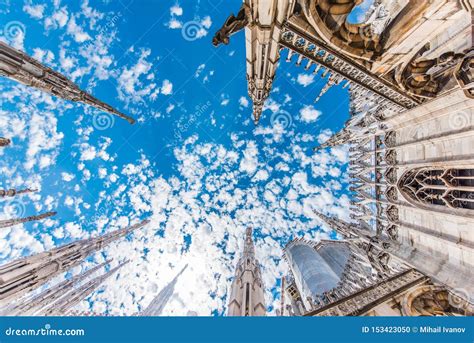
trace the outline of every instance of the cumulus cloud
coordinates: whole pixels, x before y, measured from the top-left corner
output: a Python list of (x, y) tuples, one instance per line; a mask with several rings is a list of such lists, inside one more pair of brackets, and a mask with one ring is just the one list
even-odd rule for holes
[(23, 10), (33, 18), (38, 19), (42, 19), (44, 14), (45, 5), (39, 5), (41, 4), (35, 5), (30, 4), (28, 5), (24, 5)]
[(245, 97), (240, 97), (239, 100), (239, 105), (245, 108), (247, 108), (249, 106), (249, 102), (247, 98)]
[(307, 123), (314, 122), (318, 119), (322, 112), (316, 109), (315, 109), (313, 105), (306, 105), (302, 108), (301, 108), (299, 113), (302, 121)]
[(161, 93), (164, 95), (168, 95), (172, 94), (173, 86), (173, 85), (169, 80), (165, 79), (162, 84), (161, 89)]
[(306, 87), (313, 83), (315, 75), (313, 74), (298, 74), (297, 79), (297, 83), (303, 86), (304, 87)]

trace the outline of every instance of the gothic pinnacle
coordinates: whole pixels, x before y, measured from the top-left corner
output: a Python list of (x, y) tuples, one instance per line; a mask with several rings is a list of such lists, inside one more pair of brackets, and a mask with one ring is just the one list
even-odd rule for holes
[(0, 147), (4, 147), (9, 145), (11, 142), (11, 140), (7, 138), (1, 137), (0, 138)]
[(54, 305), (46, 310), (43, 315), (54, 315), (58, 316), (67, 314), (69, 310), (92, 293), (105, 281), (109, 278), (121, 268), (129, 262), (129, 260), (124, 260), (126, 261), (122, 262), (117, 266), (111, 269), (107, 272), (92, 279), (80, 286), (74, 289), (63, 297), (54, 303)]
[(53, 216), (57, 214), (57, 212), (51, 211), (52, 212), (41, 213), (43, 214), (36, 215), (20, 218), (16, 218), (4, 220), (0, 220), (0, 228), (4, 228), (13, 226), (19, 224), (33, 221), (40, 220)]
[(39, 89), (43, 91), (58, 97), (75, 102), (80, 102), (117, 116), (126, 120), (131, 124), (134, 124), (134, 119), (118, 111), (111, 106), (97, 99), (90, 94), (82, 90), (74, 83), (62, 74), (55, 71), (26, 54), (0, 41), (0, 75), (17, 81), (28, 86)]
[(142, 316), (159, 316), (174, 293), (174, 289), (178, 279), (188, 266), (187, 263), (181, 270), (157, 295), (150, 303), (140, 314)]
[(0, 305), (3, 305), (11, 299), (17, 299), (26, 293), (31, 291), (39, 287), (58, 275), (82, 263), (87, 257), (96, 252), (99, 251), (112, 242), (127, 235), (137, 229), (142, 227), (147, 224), (150, 220), (145, 220), (141, 222), (100, 236), (72, 242), (52, 249), (47, 251), (18, 259), (10, 262), (0, 267)]
[(6, 309), (9, 315), (32, 315), (37, 311), (46, 308), (54, 302), (62, 297), (69, 292), (71, 288), (80, 284), (81, 282), (113, 260), (109, 259), (104, 262), (61, 282), (43, 291), (36, 295), (26, 298), (22, 298), (19, 303), (12, 307)]
[(4, 189), (0, 189), (0, 198), (5, 197), (12, 197), (16, 195), (27, 193), (35, 192), (38, 190), (36, 189), (31, 189), (27, 188), (27, 189), (18, 190), (18, 191), (15, 189), (7, 189), (9, 190)]

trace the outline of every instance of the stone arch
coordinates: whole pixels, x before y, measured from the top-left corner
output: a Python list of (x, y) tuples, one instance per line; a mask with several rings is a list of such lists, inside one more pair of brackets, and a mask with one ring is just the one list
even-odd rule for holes
[(448, 291), (444, 286), (427, 285), (423, 285), (407, 292), (401, 302), (401, 311), (403, 316), (458, 316), (467, 315), (473, 311), (468, 301), (456, 301), (459, 299), (459, 295)]

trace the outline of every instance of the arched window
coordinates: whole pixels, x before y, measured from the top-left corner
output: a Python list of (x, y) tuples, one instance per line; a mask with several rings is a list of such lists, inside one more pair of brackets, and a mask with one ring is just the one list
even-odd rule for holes
[(398, 185), (400, 191), (407, 201), (424, 205), (444, 206), (449, 208), (460, 209), (474, 210), (474, 167), (461, 167), (455, 168), (433, 167), (425, 167), (412, 169), (406, 172), (400, 179)]

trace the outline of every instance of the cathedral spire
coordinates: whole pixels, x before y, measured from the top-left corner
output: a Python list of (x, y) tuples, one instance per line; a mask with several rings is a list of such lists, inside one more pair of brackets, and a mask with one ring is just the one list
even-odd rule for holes
[(264, 294), (264, 287), (261, 275), (259, 262), (255, 257), (255, 250), (252, 237), (253, 230), (249, 226), (246, 230), (243, 253), (237, 264), (235, 276), (232, 285), (229, 299), (228, 312), (228, 316), (264, 316), (266, 313)]
[(114, 268), (111, 269), (107, 272), (90, 280), (82, 285), (74, 289), (61, 298), (57, 301), (53, 305), (43, 312), (41, 312), (42, 315), (57, 316), (66, 315), (70, 309), (76, 305), (88, 296), (98, 288), (105, 281), (109, 278), (121, 268), (129, 262), (129, 260), (126, 260)]
[(174, 289), (179, 277), (186, 269), (188, 265), (186, 264), (182, 269), (167, 286), (165, 286), (151, 302), (146, 309), (143, 310), (140, 315), (143, 316), (160, 316), (163, 310), (174, 293)]
[(95, 98), (90, 94), (82, 90), (70, 80), (63, 75), (51, 69), (24, 53), (0, 41), (0, 76), (4, 76), (24, 84), (41, 90), (58, 97), (75, 102), (81, 102), (117, 116), (128, 121), (129, 123), (134, 124), (134, 119), (118, 111), (109, 105)]
[(132, 226), (117, 230), (98, 237), (90, 238), (77, 241), (55, 248), (51, 250), (15, 260), (0, 267), (0, 305), (2, 305), (11, 299), (18, 298), (24, 294), (46, 283), (54, 277), (83, 262), (86, 257), (100, 250), (105, 246), (118, 239), (127, 235), (149, 223), (149, 220), (145, 220)]
[(253, 234), (253, 229), (250, 227), (249, 226), (246, 230), (246, 234), (245, 238), (244, 249), (243, 258), (254, 258), (255, 252), (253, 240), (252, 236)]
[(215, 35), (213, 39), (213, 44), (217, 47), (220, 43), (229, 44), (229, 36), (245, 28), (246, 48), (246, 73), (248, 85), (248, 92), (253, 104), (253, 115), (254, 123), (257, 124), (262, 114), (264, 103), (269, 96), (280, 56), (279, 38), (281, 34), (283, 27), (282, 23), (287, 19), (292, 12), (293, 1), (286, 0), (278, 1), (262, 1), (244, 0), (241, 8), (236, 16), (232, 15), (228, 17), (225, 23)]
[(20, 218), (16, 218), (4, 220), (0, 220), (0, 228), (4, 228), (9, 227), (20, 224), (33, 221), (40, 220), (56, 215), (58, 213), (53, 211), (54, 212), (48, 212), (37, 215)]
[(4, 147), (9, 145), (11, 142), (11, 140), (7, 138), (1, 137), (0, 138), (0, 147)]
[(65, 280), (45, 290), (34, 296), (23, 299), (23, 298), (13, 307), (8, 307), (4, 313), (10, 315), (32, 315), (36, 312), (51, 305), (53, 302), (62, 297), (70, 291), (72, 287), (79, 285), (82, 281), (86, 279), (98, 270), (104, 267), (104, 266), (112, 261), (112, 258), (104, 262), (68, 279)]
[(332, 147), (348, 143), (352, 137), (351, 132), (345, 128), (342, 129), (342, 130), (334, 134), (327, 140), (323, 143), (313, 149), (314, 152), (330, 147)]
[(34, 192), (38, 191), (36, 190), (38, 189), (33, 189), (27, 188), (25, 189), (18, 190), (14, 189), (0, 189), (0, 198), (7, 197), (12, 197), (16, 195)]

